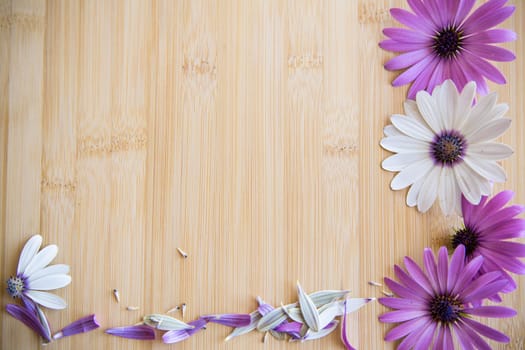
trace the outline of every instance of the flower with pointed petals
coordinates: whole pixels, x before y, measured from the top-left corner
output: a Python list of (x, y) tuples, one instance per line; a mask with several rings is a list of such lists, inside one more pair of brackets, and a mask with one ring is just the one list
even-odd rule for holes
[(64, 309), (67, 305), (63, 299), (55, 295), (44, 291), (57, 289), (67, 286), (71, 281), (71, 277), (68, 275), (70, 266), (61, 264), (46, 266), (57, 256), (58, 250), (57, 245), (48, 245), (39, 251), (43, 238), (39, 235), (34, 235), (26, 243), (20, 255), (16, 276), (10, 277), (7, 282), (7, 290), (10, 295), (15, 298), (20, 298), (24, 296), (34, 301), (35, 303), (51, 309)]
[(53, 336), (53, 339), (58, 339), (64, 337), (87, 332), (91, 331), (100, 327), (99, 323), (98, 323), (94, 314), (87, 316), (82, 318), (72, 323), (65, 327), (60, 331)]
[(392, 180), (391, 185), (392, 190), (399, 190), (410, 186), (406, 201), (409, 206), (417, 206), (419, 211), (426, 212), (438, 197), (442, 211), (446, 214), (461, 213), (461, 193), (471, 203), (478, 204), (483, 195), (489, 195), (491, 191), (491, 182), (503, 182), (507, 179), (505, 172), (497, 162), (510, 156), (514, 152), (508, 146), (492, 141), (503, 134), (510, 125), (510, 119), (502, 118), (508, 109), (507, 104), (496, 104), (497, 94), (493, 93), (479, 99), (478, 103), (472, 107), (476, 84), (470, 81), (460, 94), (452, 81), (447, 80), (444, 84), (436, 87), (431, 95), (425, 91), (420, 91), (416, 97), (416, 101), (409, 100), (405, 102), (405, 115), (395, 115), (391, 117), (392, 124), (385, 127), (384, 132), (386, 137), (381, 140), (381, 147), (398, 154), (386, 158), (381, 164), (385, 170), (399, 172)]
[(441, 247), (438, 254), (437, 264), (434, 255), (430, 249), (424, 250), (424, 262), (425, 272), (408, 256), (404, 261), (407, 272), (396, 265), (394, 271), (400, 282), (396, 282), (388, 278), (384, 279), (386, 284), (398, 297), (379, 298), (379, 303), (397, 310), (384, 313), (378, 318), (381, 322), (400, 323), (386, 334), (385, 340), (392, 341), (404, 338), (399, 345), (399, 349), (454, 349), (454, 337), (464, 349), (491, 349), (482, 336), (505, 344), (509, 339), (506, 335), (471, 318), (473, 316), (499, 318), (516, 316), (516, 310), (500, 306), (488, 306), (472, 305), (473, 301), (482, 300), (502, 290), (508, 282), (499, 278), (501, 274), (497, 271), (487, 273), (475, 279), (483, 263), (483, 256), (478, 256), (465, 264), (465, 246), (459, 245), (449, 260), (447, 248)]
[[(464, 226), (456, 231), (451, 237), (451, 244), (454, 249), (461, 244), (465, 246), (467, 262), (480, 255), (484, 257), (484, 262), (480, 269), (478, 274), (484, 274), (491, 271), (501, 271), (503, 279), (508, 281), (502, 292), (510, 292), (516, 289), (516, 283), (507, 271), (519, 274), (525, 274), (525, 263), (517, 258), (525, 257), (525, 244), (508, 241), (510, 239), (525, 237), (525, 219), (515, 217), (525, 211), (525, 207), (520, 205), (505, 206), (515, 194), (511, 191), (502, 191), (489, 200), (485, 195), (477, 206), (462, 198), (463, 218)], [(490, 298), (496, 301), (502, 301), (497, 294)]]
[(492, 44), (514, 41), (517, 37), (515, 32), (505, 29), (491, 29), (512, 15), (515, 6), (505, 6), (506, 0), (489, 0), (471, 13), (475, 0), (407, 0), (414, 13), (394, 7), (390, 12), (393, 17), (408, 28), (386, 28), (382, 31), (389, 39), (383, 41), (378, 45), (385, 50), (404, 53), (387, 62), (384, 67), (388, 70), (406, 70), (392, 82), (393, 87), (412, 83), (407, 96), (412, 99), (419, 90), (432, 91), (434, 87), (447, 79), (451, 79), (460, 90), (470, 81), (476, 81), (479, 94), (486, 94), (488, 90), (485, 78), (499, 84), (505, 84), (505, 78), (500, 71), (487, 61), (512, 61), (516, 56), (510, 51)]

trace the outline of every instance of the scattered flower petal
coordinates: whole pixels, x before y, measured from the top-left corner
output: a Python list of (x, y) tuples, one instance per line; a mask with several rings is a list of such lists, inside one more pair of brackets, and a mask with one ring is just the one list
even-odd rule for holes
[(13, 304), (6, 304), (6, 311), (12, 316), (16, 319), (23, 323), (45, 340), (43, 341), (49, 342), (51, 341), (50, 334), (46, 331), (45, 327), (41, 324), (40, 319), (31, 311), (21, 306)]
[(108, 334), (124, 338), (132, 339), (145, 340), (155, 340), (155, 332), (153, 328), (149, 326), (145, 325), (135, 325), (133, 326), (119, 327), (107, 329), (105, 332)]
[(251, 318), (250, 314), (218, 314), (214, 315), (207, 315), (200, 317), (208, 322), (218, 323), (225, 326), (232, 327), (242, 327), (247, 326), (251, 323)]
[(96, 319), (94, 314), (86, 316), (70, 324), (54, 335), (53, 338), (56, 339), (77, 334), (91, 331), (100, 327), (100, 326)]
[(310, 328), (315, 332), (319, 331), (321, 329), (320, 324), (320, 318), (319, 313), (314, 303), (310, 297), (306, 294), (298, 282), (297, 285), (299, 303), (305, 322), (308, 326)]
[(158, 314), (152, 314), (144, 317), (144, 323), (149, 326), (160, 330), (164, 330), (168, 331), (173, 330), (183, 330), (190, 329), (194, 328), (194, 327), (184, 322), (172, 317), (166, 315)]

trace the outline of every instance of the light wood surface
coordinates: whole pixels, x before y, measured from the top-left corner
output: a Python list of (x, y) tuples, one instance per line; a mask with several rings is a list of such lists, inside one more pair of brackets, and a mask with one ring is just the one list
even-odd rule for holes
[[(45, 244), (57, 243), (61, 251), (54, 262), (70, 264), (73, 284), (57, 292), (69, 302), (67, 310), (47, 312), (55, 331), (81, 316), (94, 312), (104, 328), (137, 323), (144, 313), (163, 312), (183, 302), (188, 304), (185, 321), (206, 313), (252, 312), (258, 295), (276, 305), (296, 300), (295, 284), (298, 279), (306, 290), (348, 288), (355, 297), (381, 297), (381, 289), (366, 284), (393, 275), (393, 266), (407, 254), (421, 262), (423, 247), (439, 248), (458, 220), (443, 217), (437, 205), (426, 215), (404, 205), (406, 192), (389, 190), (392, 174), (379, 168), (387, 153), (378, 146), (390, 114), (401, 112), (406, 88), (392, 88), (390, 82), (396, 74), (385, 71), (382, 64), (393, 55), (378, 48), (382, 27), (395, 25), (388, 13), (390, 6), (407, 7), (404, 0), (278, 1), (250, 1), (156, 0), (150, 1), (0, 0), (0, 249), (1, 275), (4, 280), (14, 273), (21, 248), (31, 233), (42, 232)], [(517, 151), (504, 165), (509, 181), (494, 188), (516, 190), (515, 203), (525, 204), (524, 170), (525, 158), (525, 2), (514, 0), (516, 14), (502, 26), (518, 31), (519, 41), (505, 45), (517, 54), (517, 61), (500, 65), (509, 81), (505, 86), (489, 85), (509, 107), (513, 124), (502, 140)], [(263, 345), (259, 332), (223, 342), (230, 329), (214, 324), (173, 349), (342, 349), (337, 335), (299, 345), (270, 339)], [(393, 345), (382, 341), (387, 328), (376, 320), (384, 308), (373, 302), (349, 318), (348, 337), (359, 349), (392, 349)], [(51, 343), (46, 349), (170, 349), (158, 340), (152, 343), (120, 339), (97, 331)], [(525, 348), (525, 278), (519, 277), (519, 291), (505, 297), (505, 304), (521, 311), (517, 318), (487, 322), (512, 336), (510, 346), (492, 345), (503, 350)], [(2, 350), (40, 348), (37, 337), (2, 310), (0, 320)], [(114, 302), (112, 288), (120, 290), (121, 304)], [(190, 254), (185, 260), (175, 251), (179, 246)], [(12, 300), (2, 292), (2, 309)], [(140, 306), (140, 311), (125, 311), (127, 305)]]

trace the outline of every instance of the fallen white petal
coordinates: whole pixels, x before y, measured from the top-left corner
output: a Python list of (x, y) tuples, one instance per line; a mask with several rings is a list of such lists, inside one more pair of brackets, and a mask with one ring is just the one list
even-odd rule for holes
[(298, 281), (297, 286), (299, 303), (301, 310), (304, 319), (309, 328), (316, 332), (320, 330), (320, 324), (319, 313), (315, 305), (311, 299), (304, 291)]
[(42, 241), (42, 236), (37, 234), (33, 236), (28, 240), (24, 246), (20, 255), (19, 261), (17, 269), (17, 274), (21, 274), (26, 268), (33, 258), (37, 253), (41, 245)]

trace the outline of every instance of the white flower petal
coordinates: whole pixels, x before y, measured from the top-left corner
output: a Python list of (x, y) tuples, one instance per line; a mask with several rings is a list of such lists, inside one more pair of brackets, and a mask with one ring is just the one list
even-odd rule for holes
[(426, 124), (426, 122), (419, 111), (416, 101), (412, 100), (406, 100), (404, 103), (404, 110), (406, 115)]
[(457, 196), (460, 194), (455, 191), (457, 186), (453, 171), (450, 167), (445, 167), (442, 169), (441, 176), (439, 182), (439, 188), (438, 193), (440, 206), (442, 211), (445, 215), (449, 215), (455, 212), (457, 200)]
[(465, 120), (461, 127), (464, 134), (469, 134), (475, 131), (479, 128), (487, 123), (490, 119), (490, 113), (495, 106), (497, 99), (497, 93), (495, 92), (488, 95), (484, 96), (480, 98), (476, 105), (473, 106), (468, 116)]
[(465, 157), (464, 160), (470, 168), (476, 172), (483, 177), (491, 181), (498, 182), (506, 182), (506, 176), (505, 172), (501, 166), (500, 166), (494, 161), (483, 160), (471, 157)]
[(433, 98), (426, 91), (422, 90), (417, 93), (416, 97), (417, 105), (422, 116), (426, 122), (434, 132), (434, 133), (439, 134), (443, 128), (442, 123), (440, 120), (440, 113)]
[(418, 161), (407, 167), (397, 174), (392, 180), (391, 185), (392, 190), (399, 190), (405, 188), (409, 186), (421, 178), (427, 175), (430, 170), (434, 167), (434, 162), (429, 158), (425, 158), (425, 159)]
[(440, 167), (434, 167), (430, 173), (426, 177), (426, 178), (421, 187), (417, 202), (417, 207), (419, 211), (424, 213), (430, 209), (437, 198), (440, 175), (442, 168)]
[(473, 80), (464, 87), (458, 99), (452, 129), (459, 130), (463, 126), (465, 121), (467, 121), (472, 107), (473, 100), (475, 96), (476, 90), (476, 84)]
[(452, 81), (447, 79), (443, 84), (441, 89), (438, 95), (438, 103), (441, 110), (443, 125), (446, 130), (450, 130), (453, 128), (454, 124), (455, 115), (457, 106), (458, 94), (456, 87)]
[(464, 161), (460, 163), (455, 165), (453, 168), (457, 182), (461, 192), (469, 202), (475, 205), (479, 204), (481, 197), (481, 192), (480, 185), (484, 179), (479, 175), (472, 170)]
[(37, 254), (42, 242), (42, 236), (37, 234), (33, 236), (28, 240), (24, 246), (20, 255), (19, 261), (17, 269), (17, 274), (21, 274), (25, 270), (27, 266), (31, 261), (33, 257)]
[(385, 136), (387, 137), (392, 136), (399, 136), (404, 134), (401, 132), (392, 125), (386, 125), (383, 131)]
[(401, 153), (395, 154), (383, 160), (382, 164), (382, 168), (389, 171), (401, 171), (406, 167), (416, 162), (425, 158), (428, 158), (428, 154), (421, 152), (417, 153)]
[(467, 139), (468, 144), (472, 144), (485, 142), (490, 141), (495, 139), (501, 135), (510, 127), (511, 121), (512, 120), (504, 118), (494, 120), (486, 124), (480, 128), (476, 131), (470, 134), (464, 134)]
[(491, 142), (485, 143), (479, 143), (468, 146), (467, 154), (470, 156), (490, 160), (501, 160), (505, 159), (509, 157), (514, 153), (513, 149), (506, 145), (501, 143)]
[(465, 135), (471, 134), (478, 130), (485, 125), (490, 122), (494, 120), (499, 119), (504, 116), (507, 112), (509, 108), (507, 104), (498, 104), (491, 110), (482, 115), (482, 117), (476, 120), (476, 119), (469, 118), (469, 119), (462, 129)]
[(35, 302), (45, 307), (52, 309), (62, 309), (66, 308), (67, 304), (63, 299), (51, 293), (31, 290), (25, 294)]
[(430, 146), (428, 142), (417, 140), (413, 138), (406, 136), (391, 136), (381, 139), (380, 145), (384, 148), (392, 152), (397, 152), (395, 153), (404, 152), (410, 153), (419, 152), (429, 152)]
[(422, 177), (413, 184), (412, 185), (407, 193), (406, 202), (409, 207), (413, 207), (417, 205), (417, 198), (418, 198), (421, 187), (422, 186), (425, 179), (425, 177)]
[(30, 282), (45, 276), (49, 275), (64, 274), (68, 274), (70, 269), (68, 265), (62, 264), (55, 264), (57, 265), (52, 265), (39, 270), (28, 277), (28, 282)]
[(61, 274), (57, 274), (55, 275), (51, 275), (45, 276), (35, 280), (28, 283), (28, 288), (35, 290), (52, 290), (61, 288), (66, 286), (71, 283), (71, 278), (69, 275)]
[(23, 272), (25, 276), (29, 276), (34, 273), (48, 265), (56, 256), (58, 252), (58, 247), (55, 245), (49, 245), (44, 248), (36, 255), (33, 258), (26, 268)]
[(406, 135), (423, 141), (432, 142), (435, 136), (432, 131), (428, 129), (426, 125), (413, 118), (399, 115), (393, 115), (391, 118), (392, 124), (399, 130)]

